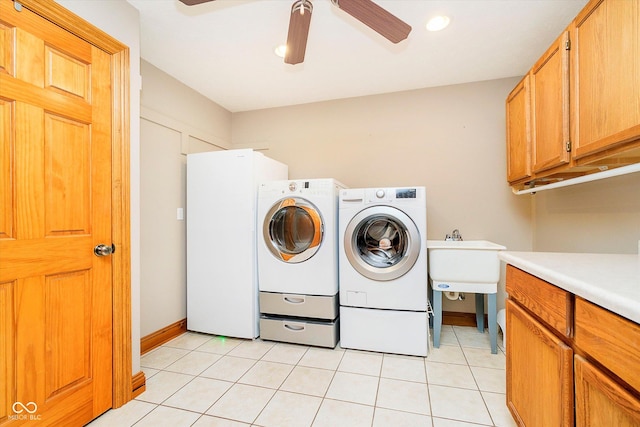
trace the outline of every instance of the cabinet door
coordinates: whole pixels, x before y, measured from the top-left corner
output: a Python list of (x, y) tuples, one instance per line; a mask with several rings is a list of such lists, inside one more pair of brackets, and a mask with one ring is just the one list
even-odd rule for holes
[(590, 155), (583, 162), (590, 162), (598, 159), (597, 153), (609, 155), (612, 150), (625, 149), (632, 141), (640, 139), (640, 32), (640, 0), (593, 0), (578, 16), (574, 22), (575, 27), (572, 31), (572, 116), (575, 127), (574, 143), (575, 147), (574, 158), (579, 159)]
[(574, 342), (576, 346), (589, 355), (590, 359), (597, 361), (630, 386), (640, 392), (640, 376), (638, 372), (640, 365), (640, 325), (576, 296), (575, 301), (575, 329)]
[(540, 323), (511, 300), (507, 300), (506, 305), (507, 336), (506, 357), (507, 405), (517, 423), (521, 426), (532, 427), (563, 426), (568, 427), (573, 426), (573, 354), (572, 350)]
[(530, 159), (531, 155), (530, 106), (530, 97), (529, 74), (512, 90), (506, 100), (507, 146), (507, 179), (510, 184), (531, 177)]
[(640, 425), (640, 401), (605, 374), (583, 358), (575, 355), (576, 427), (614, 426), (619, 427), (636, 427)]
[(531, 72), (531, 103), (533, 119), (533, 172), (537, 173), (566, 164), (570, 161), (569, 130), (569, 57), (568, 53), (569, 33), (565, 31), (534, 66)]

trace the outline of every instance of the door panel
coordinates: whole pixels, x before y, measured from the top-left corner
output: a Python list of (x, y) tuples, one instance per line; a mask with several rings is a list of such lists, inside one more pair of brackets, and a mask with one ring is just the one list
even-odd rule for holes
[(15, 353), (14, 327), (14, 312), (13, 308), (15, 281), (0, 283), (0, 421), (7, 419), (12, 404), (16, 401), (15, 394), (15, 379), (12, 373), (15, 372), (14, 359), (8, 356)]
[(47, 71), (47, 80), (45, 83), (48, 88), (57, 89), (64, 92), (75, 95), (89, 102), (90, 86), (90, 77), (91, 77), (89, 64), (74, 58), (50, 46), (45, 46), (45, 68)]
[(576, 417), (576, 427), (614, 426), (619, 427), (632, 427), (640, 425), (640, 400), (626, 389), (581, 356), (575, 355)]
[(517, 181), (531, 177), (531, 140), (530, 87), (530, 78), (528, 74), (523, 79), (510, 94), (506, 102), (507, 144), (507, 179), (509, 183), (513, 183)]
[[(111, 257), (95, 257), (92, 249), (98, 244), (111, 244), (111, 155), (112, 135), (111, 56), (23, 8), (21, 12), (15, 10), (11, 1), (0, 0), (0, 70), (0, 121), (1, 125), (0, 158), (3, 167), (0, 177), (0, 209), (0, 360), (0, 425), (20, 424), (24, 420), (38, 420), (41, 425), (82, 425), (112, 406), (112, 292)], [(17, 403), (30, 409), (24, 412)]]
[(4, 207), (0, 211), (0, 239), (13, 237), (14, 229), (14, 198), (12, 177), (14, 173), (14, 146), (12, 138), (11, 124), (14, 120), (14, 103), (0, 98), (0, 205)]
[(507, 352), (506, 358), (507, 386), (506, 398), (508, 408), (519, 426), (540, 427), (555, 426), (570, 427), (574, 426), (573, 385), (573, 350), (551, 332), (542, 324), (511, 300), (506, 300), (506, 306)]
[(569, 52), (566, 48), (569, 38), (569, 32), (564, 32), (536, 64), (533, 68), (531, 74), (531, 106), (533, 117), (533, 140), (532, 144), (533, 152), (533, 172), (540, 172), (569, 163), (570, 155), (565, 144), (569, 141), (569, 108), (568, 104), (569, 84)]
[[(91, 302), (90, 295), (91, 277), (89, 269), (74, 272), (49, 276), (45, 278), (44, 292), (47, 297), (44, 309), (46, 319), (44, 332), (46, 353), (45, 360), (45, 396), (49, 398), (83, 381), (91, 380), (90, 365), (90, 325), (85, 322), (91, 318)], [(65, 306), (65, 311), (59, 308)]]
[(574, 32), (575, 36), (573, 63), (573, 116), (576, 120), (575, 150), (574, 157), (578, 159), (609, 150), (638, 139), (640, 135), (640, 80), (637, 75), (640, 70), (640, 6), (638, 1), (610, 1), (593, 2), (576, 17)]
[(44, 175), (48, 178), (45, 187), (45, 201), (46, 235), (90, 234), (91, 197), (91, 181), (90, 170), (91, 138), (89, 125), (80, 122), (49, 114), (45, 114), (44, 119), (45, 126), (44, 135)]

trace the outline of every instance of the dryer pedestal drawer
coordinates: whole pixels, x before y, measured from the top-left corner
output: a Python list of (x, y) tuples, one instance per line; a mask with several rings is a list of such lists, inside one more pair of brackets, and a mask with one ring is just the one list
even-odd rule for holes
[(264, 340), (269, 340), (316, 346), (333, 348), (337, 345), (338, 339), (339, 324), (337, 319), (331, 322), (324, 322), (305, 319), (293, 319), (262, 315), (260, 319), (260, 338)]
[(269, 292), (260, 292), (260, 312), (270, 314), (331, 320), (336, 319), (339, 311), (338, 294), (331, 296), (318, 296), (294, 294)]

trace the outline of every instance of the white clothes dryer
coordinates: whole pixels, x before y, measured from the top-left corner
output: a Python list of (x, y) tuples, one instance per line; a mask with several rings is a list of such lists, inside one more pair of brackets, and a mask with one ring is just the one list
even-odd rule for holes
[(259, 185), (258, 196), (258, 261), (259, 287), (260, 291), (323, 296), (332, 296), (338, 294), (338, 192), (345, 187), (334, 179), (310, 179), (263, 182)]
[(338, 341), (339, 327), (338, 280), (338, 192), (345, 186), (332, 179), (264, 182), (259, 186), (258, 199), (258, 270), (260, 297), (260, 327), (262, 339), (335, 348)]
[(346, 189), (340, 191), (339, 204), (339, 233), (341, 247), (339, 253), (340, 303), (340, 345), (346, 348), (425, 356), (428, 349), (428, 320), (426, 226), (426, 192), (424, 187), (404, 187), (400, 188), (380, 188)]

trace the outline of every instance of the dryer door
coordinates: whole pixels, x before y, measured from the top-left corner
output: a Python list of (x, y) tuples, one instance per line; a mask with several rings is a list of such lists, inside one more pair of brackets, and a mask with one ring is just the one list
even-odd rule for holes
[(346, 256), (353, 268), (367, 278), (378, 281), (387, 281), (397, 279), (409, 271), (415, 263), (419, 255), (420, 249), (420, 234), (413, 220), (399, 209), (389, 206), (374, 206), (360, 211), (347, 225), (344, 236), (344, 248)]
[(273, 205), (265, 217), (263, 228), (264, 240), (271, 253), (277, 258), (288, 263), (298, 263), (306, 261), (316, 253), (322, 244), (324, 231), (322, 216), (317, 208), (309, 201), (299, 197), (290, 197), (279, 201)]

